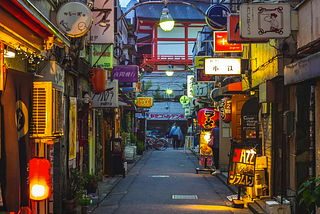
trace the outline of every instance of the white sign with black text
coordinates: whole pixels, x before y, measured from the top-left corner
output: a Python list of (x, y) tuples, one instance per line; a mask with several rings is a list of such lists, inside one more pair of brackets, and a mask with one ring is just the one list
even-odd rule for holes
[(116, 80), (111, 81), (113, 82), (107, 82), (106, 85), (106, 89), (104, 92), (95, 94), (94, 92), (92, 95), (92, 99), (91, 97), (92, 103), (92, 108), (102, 108), (115, 107), (119, 107), (118, 102), (118, 81)]
[(204, 70), (206, 75), (220, 75), (218, 76), (225, 75), (240, 75), (241, 73), (241, 59), (237, 58), (206, 58), (205, 61), (205, 68)]

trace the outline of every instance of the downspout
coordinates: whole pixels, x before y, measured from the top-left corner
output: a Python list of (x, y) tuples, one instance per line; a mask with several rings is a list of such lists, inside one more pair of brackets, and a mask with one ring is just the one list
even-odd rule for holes
[(315, 85), (313, 85), (311, 86), (310, 95), (309, 116), (310, 126), (309, 128), (310, 132), (310, 137), (309, 156), (309, 177), (314, 177), (315, 172), (314, 174), (315, 169), (314, 164), (315, 166), (315, 151), (314, 147), (315, 143), (315, 128), (314, 124), (315, 110)]

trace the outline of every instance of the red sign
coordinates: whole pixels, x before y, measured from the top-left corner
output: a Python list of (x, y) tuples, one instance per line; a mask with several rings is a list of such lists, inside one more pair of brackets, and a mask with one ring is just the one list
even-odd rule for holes
[(213, 109), (207, 108), (203, 108), (205, 109), (201, 109), (198, 113), (198, 122), (200, 126), (201, 127), (205, 129), (211, 129), (216, 127), (215, 122), (218, 118), (219, 120), (219, 112)]
[(232, 100), (228, 97), (224, 97), (226, 98), (221, 99), (219, 103), (219, 108), (221, 119), (225, 122), (229, 122), (231, 121), (232, 111)]
[(240, 37), (240, 29), (239, 18), (239, 14), (229, 14), (228, 19), (227, 32), (228, 30), (228, 42), (233, 43), (263, 43), (268, 42), (268, 39), (244, 39)]
[(208, 166), (212, 166), (212, 156), (205, 156), (201, 155), (200, 157), (200, 161), (199, 165), (205, 165), (205, 160), (207, 157), (207, 161), (206, 165)]
[(226, 31), (215, 31), (214, 34), (214, 52), (242, 52), (242, 44), (238, 44), (230, 43), (228, 41), (228, 32)]

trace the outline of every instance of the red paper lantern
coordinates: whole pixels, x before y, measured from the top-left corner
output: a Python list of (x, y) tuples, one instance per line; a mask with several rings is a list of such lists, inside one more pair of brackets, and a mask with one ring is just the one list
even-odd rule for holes
[(103, 68), (99, 67), (95, 67), (91, 69), (89, 73), (89, 80), (91, 84), (91, 90), (95, 93), (101, 93), (105, 91), (106, 87), (106, 72)]
[(219, 119), (219, 112), (213, 109), (207, 108), (203, 108), (205, 109), (201, 109), (198, 113), (198, 122), (200, 126), (201, 127), (205, 129), (211, 129), (216, 127), (215, 121), (218, 119)]
[(222, 121), (226, 122), (230, 122), (232, 117), (232, 102), (231, 98), (227, 97), (223, 98), (222, 98), (219, 103), (219, 109)]
[(51, 194), (51, 190), (50, 171), (50, 162), (44, 158), (34, 158), (29, 161), (29, 183), (30, 199), (33, 200), (39, 201), (44, 200), (49, 198)]

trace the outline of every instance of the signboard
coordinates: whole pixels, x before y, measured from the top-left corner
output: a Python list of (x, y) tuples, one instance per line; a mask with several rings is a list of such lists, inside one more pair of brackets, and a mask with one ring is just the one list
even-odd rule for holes
[(192, 136), (186, 136), (185, 139), (186, 144), (186, 148), (193, 148), (194, 144), (194, 137)]
[(207, 84), (197, 84), (193, 86), (193, 96), (196, 97), (206, 97), (208, 93), (208, 88)]
[(188, 104), (190, 102), (190, 98), (185, 95), (184, 95), (180, 97), (180, 103), (184, 105)]
[(189, 108), (185, 108), (185, 117), (187, 117), (191, 115), (191, 113), (190, 106)]
[(194, 75), (188, 75), (187, 78), (187, 96), (190, 98), (194, 97), (193, 96), (193, 83)]
[(219, 76), (224, 75), (228, 75), (232, 76), (235, 75), (240, 75), (241, 73), (241, 59), (237, 58), (206, 58), (205, 61), (205, 74), (217, 75)]
[(240, 144), (234, 145), (234, 143), (231, 147), (231, 152), (229, 162), (229, 170), (228, 183), (229, 185), (240, 186), (244, 186), (253, 187), (254, 185), (255, 166), (256, 156), (256, 151), (252, 148), (244, 146)]
[[(208, 8), (206, 12), (206, 15), (213, 21), (220, 25), (225, 26), (227, 25), (227, 18), (229, 13), (231, 13), (230, 9), (227, 7), (221, 4), (216, 4), (218, 5), (213, 5)], [(224, 30), (223, 28), (213, 23), (206, 18), (206, 22), (210, 28), (211, 28), (214, 30)]]
[(153, 106), (153, 97), (138, 97), (137, 100), (137, 107), (144, 108), (148, 108)]
[(268, 39), (275, 38), (275, 39), (288, 37), (291, 33), (291, 22), (290, 18), (291, 12), (290, 5), (285, 3), (277, 4), (250, 4), (244, 3), (240, 5), (240, 24), (241, 22), (240, 31), (240, 36), (243, 38), (247, 38), (260, 39), (264, 38)]
[(215, 53), (226, 52), (242, 52), (242, 44), (232, 43), (230, 44), (228, 41), (228, 32), (226, 31), (215, 31), (213, 37), (214, 35), (214, 51)]
[(195, 56), (194, 61), (194, 67), (197, 68), (204, 68), (204, 58), (211, 58), (211, 56)]
[(93, 93), (92, 96), (91, 101), (92, 99), (92, 108), (103, 108), (114, 107), (118, 107), (118, 81), (116, 80), (111, 81), (113, 82), (107, 82), (106, 86), (106, 90), (104, 92), (97, 94)]
[(136, 65), (122, 65), (118, 66), (114, 66), (112, 72), (112, 79), (116, 79), (120, 82), (138, 82), (138, 73), (139, 67)]
[(213, 157), (211, 156), (206, 156), (202, 155), (201, 154), (200, 159), (199, 165), (203, 165), (212, 166), (212, 162), (214, 161), (212, 161)]
[(231, 43), (265, 43), (269, 41), (268, 39), (245, 39), (240, 37), (240, 27), (239, 18), (239, 14), (229, 14), (228, 19), (227, 27), (228, 35), (228, 42)]
[(89, 43), (96, 44), (112, 44), (114, 41), (114, 9), (113, 11), (114, 6), (114, 2), (113, 0), (103, 1), (96, 1), (98, 0), (94, 1), (94, 8), (99, 11), (96, 11), (92, 12), (93, 14), (94, 21), (90, 32)]
[(204, 71), (204, 69), (196, 69), (196, 80), (197, 84), (199, 82), (214, 82), (215, 80), (215, 76), (211, 75), (206, 75)]
[[(99, 66), (105, 69), (112, 69), (113, 65), (113, 45), (93, 45), (92, 48), (92, 62), (97, 64), (96, 65), (98, 68)], [(106, 49), (107, 47), (107, 51)]]
[(185, 120), (185, 118), (184, 114), (150, 114), (149, 117), (150, 120)]
[(93, 21), (93, 16), (90, 9), (83, 3), (79, 2), (67, 2), (60, 7), (57, 13), (56, 20), (57, 20), (57, 24), (60, 30), (66, 34), (71, 37), (79, 37), (83, 35), (88, 32), (92, 25)]

